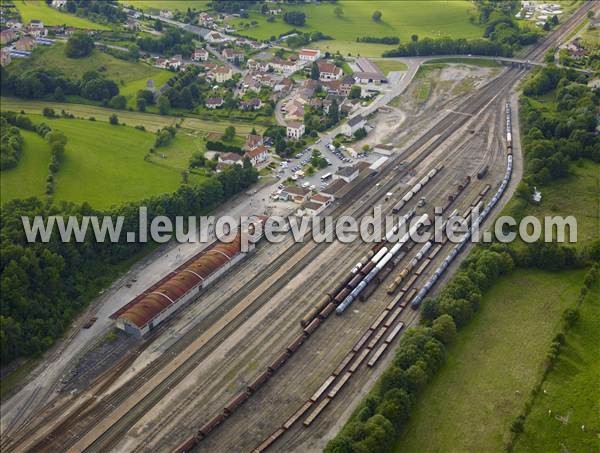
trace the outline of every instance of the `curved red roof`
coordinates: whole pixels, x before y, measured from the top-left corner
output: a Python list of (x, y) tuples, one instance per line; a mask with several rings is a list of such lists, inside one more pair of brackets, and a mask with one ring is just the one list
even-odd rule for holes
[(231, 243), (219, 242), (191, 262), (182, 269), (178, 270), (176, 274), (166, 280), (120, 314), (118, 318), (124, 318), (141, 328), (165, 309), (178, 300), (185, 294), (230, 261), (241, 249), (241, 235), (238, 233)]

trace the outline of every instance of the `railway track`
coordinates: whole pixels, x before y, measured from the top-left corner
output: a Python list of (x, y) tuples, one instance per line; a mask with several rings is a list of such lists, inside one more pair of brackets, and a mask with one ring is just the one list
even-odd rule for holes
[[(460, 127), (469, 118), (462, 114), (482, 108), (490, 93), (512, 84), (520, 76), (520, 72), (511, 70), (499, 80), (485, 86), (478, 102), (469, 99), (462, 104), (458, 114), (449, 113), (435, 126), (409, 147), (402, 159), (406, 159), (425, 145), (424, 150), (414, 158), (409, 166), (402, 169), (401, 174), (406, 174), (420, 163), (440, 144), (446, 140), (450, 133)], [(77, 414), (88, 417), (89, 429), (93, 428), (96, 422), (110, 413), (112, 408), (126, 396), (137, 389), (158, 370), (168, 365), (171, 357), (178, 353), (177, 349), (193, 341), (193, 337), (185, 336), (176, 348), (166, 353), (164, 360), (158, 359), (141, 372), (140, 376), (105, 398), (104, 410), (94, 409)], [(147, 398), (145, 403), (139, 406), (139, 411), (126, 419), (121, 425), (106, 432), (91, 445), (91, 449), (109, 446), (143, 414), (166, 394), (172, 386), (177, 384), (185, 373), (202, 361), (201, 357), (196, 357), (179, 368), (165, 380), (165, 385), (157, 386), (157, 391)], [(276, 271), (279, 265), (298, 253), (302, 246), (294, 244), (269, 266), (263, 278), (236, 293), (235, 299), (240, 299)], [(397, 184), (394, 177), (389, 179), (381, 189), (361, 203), (358, 212), (365, 211), (386, 192)], [(343, 212), (355, 197), (363, 193), (370, 181), (364, 180), (349, 192), (345, 202), (336, 207), (334, 213)], [(316, 247), (304, 257), (298, 267), (306, 266), (322, 252), (322, 247)], [(278, 281), (267, 289), (265, 296), (272, 295), (281, 289), (287, 281)], [(66, 434), (67, 430), (72, 433), (72, 427), (65, 426), (43, 441), (55, 441), (60, 435), (61, 431)], [(397, 158), (381, 172), (380, 179), (391, 176), (393, 166), (398, 162)], [(546, 52), (540, 47), (531, 57), (536, 58)], [(228, 332), (223, 330), (220, 337), (215, 337), (215, 343)], [(582, 17), (588, 9), (579, 12), (578, 17)], [(547, 38), (546, 50), (552, 45)], [(46, 445), (37, 444), (33, 447), (46, 447)], [(564, 31), (556, 40), (568, 32)], [(259, 300), (256, 305), (261, 305)]]
[[(78, 415), (75, 428), (69, 422), (34, 446), (31, 450), (42, 448), (67, 448), (74, 445), (81, 437), (95, 427), (98, 421), (107, 417), (115, 406), (127, 396), (133, 394), (154, 374), (170, 362), (171, 352), (176, 353), (185, 343), (193, 341), (187, 336), (182, 339), (175, 351), (170, 351), (142, 371), (139, 376), (126, 383), (123, 387), (99, 402), (96, 408)], [(484, 86), (482, 95), (475, 95), (465, 101), (455, 110), (460, 113), (449, 113), (435, 126), (412, 144), (403, 155), (402, 159), (409, 159), (416, 152), (420, 151), (400, 173), (405, 175), (419, 164), (457, 129), (471, 118), (461, 113), (474, 113), (488, 103), (500, 89), (511, 84), (514, 78), (518, 77), (520, 71), (512, 69), (507, 71), (508, 76), (497, 79)], [(201, 350), (182, 366), (176, 370), (146, 398), (144, 403), (135, 406), (130, 414), (120, 419), (95, 442), (91, 446), (91, 450), (104, 448), (110, 445), (128, 429), (175, 385), (202, 361), (203, 356), (211, 351)], [(389, 178), (376, 193), (369, 197), (352, 211), (354, 216), (363, 215), (370, 207), (397, 183), (397, 178)], [(345, 196), (345, 201), (335, 208), (333, 215), (341, 215), (358, 195), (363, 193), (373, 181), (364, 179)], [(278, 259), (273, 262), (261, 277), (266, 278), (298, 252), (305, 244), (294, 244)], [(324, 250), (327, 244), (318, 244), (296, 267), (301, 268), (307, 265)], [(255, 305), (257, 307), (284, 286), (285, 281), (279, 281), (269, 288)], [(383, 180), (395, 172), (394, 167), (399, 163), (397, 158), (384, 168), (379, 177)], [(241, 299), (261, 283), (261, 279), (257, 279), (236, 295), (233, 299)], [(213, 343), (217, 343), (237, 326), (233, 325), (219, 334)], [(62, 433), (71, 433), (64, 442), (58, 442)], [(243, 316), (248, 316), (252, 312), (245, 312)]]
[[(136, 391), (158, 370), (168, 365), (172, 352), (176, 354), (183, 344), (191, 340), (185, 336), (175, 351), (170, 351), (161, 358), (151, 364), (137, 376), (118, 390), (100, 401), (96, 407), (84, 413), (77, 414), (76, 420), (69, 420), (41, 442), (33, 446), (32, 450), (43, 448), (51, 449), (56, 447), (65, 448), (72, 446), (85, 434), (95, 427), (98, 421), (107, 417), (119, 402)], [(512, 69), (507, 71), (507, 76), (495, 80), (483, 87), (481, 95), (476, 94), (462, 103), (456, 110), (459, 113), (449, 113), (434, 127), (411, 145), (402, 158), (408, 159), (423, 147), (419, 154), (412, 159), (410, 165), (402, 169), (401, 174), (406, 174), (419, 164), (457, 129), (471, 118), (463, 113), (475, 113), (491, 100), (500, 89), (511, 84), (520, 75), (520, 71)], [(121, 418), (92, 444), (91, 449), (108, 447), (140, 417), (196, 366), (209, 351), (199, 351), (196, 355), (175, 371), (146, 398), (144, 403), (134, 406), (133, 411), (125, 417)], [(365, 212), (392, 187), (396, 184), (396, 178), (390, 178), (378, 191), (354, 209), (354, 215), (360, 215)], [(334, 210), (334, 216), (343, 212), (352, 202), (372, 182), (365, 179), (346, 195), (345, 200)], [(293, 244), (279, 259), (274, 261), (264, 274), (265, 278), (279, 268), (282, 262), (286, 262), (302, 248), (304, 244)], [(299, 263), (298, 268), (308, 265), (328, 244), (319, 244)], [(261, 300), (265, 300), (280, 289), (287, 282), (279, 281), (265, 292)], [(394, 165), (398, 163), (399, 157), (381, 171), (380, 179), (389, 177), (394, 171)], [(262, 282), (258, 279), (233, 297), (241, 298)], [(216, 343), (231, 330), (221, 331), (215, 339)], [(60, 437), (67, 442), (59, 442)], [(62, 433), (71, 435), (61, 436)]]

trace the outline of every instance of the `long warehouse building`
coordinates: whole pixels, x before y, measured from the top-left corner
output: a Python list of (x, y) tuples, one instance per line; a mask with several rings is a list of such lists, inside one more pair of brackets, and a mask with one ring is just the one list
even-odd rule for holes
[[(250, 244), (249, 250), (242, 253), (241, 249), (243, 230), (248, 227), (243, 226), (237, 233), (233, 241), (229, 242), (216, 241), (180, 266), (111, 315), (110, 319), (114, 319), (118, 328), (130, 334), (140, 337), (151, 331), (200, 292), (246, 256), (254, 248), (254, 244)], [(263, 226), (267, 217), (261, 216), (260, 220)]]

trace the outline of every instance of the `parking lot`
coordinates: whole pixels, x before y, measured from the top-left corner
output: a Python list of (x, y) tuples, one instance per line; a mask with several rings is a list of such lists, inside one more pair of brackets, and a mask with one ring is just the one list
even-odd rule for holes
[[(358, 162), (363, 161), (371, 163), (377, 160), (380, 156), (374, 152), (366, 153), (360, 153), (356, 159), (349, 156), (344, 147), (341, 147), (336, 150), (329, 147), (329, 143), (320, 143), (320, 142), (291, 157), (283, 160), (275, 171), (280, 180), (279, 190), (284, 186), (281, 184), (289, 178), (295, 181), (298, 186), (305, 187), (317, 192), (327, 187), (331, 182), (336, 171), (341, 167), (354, 165)], [(317, 149), (328, 162), (328, 166), (322, 169), (316, 171), (311, 176), (304, 174), (304, 171), (309, 164), (312, 156), (313, 149)], [(324, 180), (323, 176), (330, 174), (332, 175)]]

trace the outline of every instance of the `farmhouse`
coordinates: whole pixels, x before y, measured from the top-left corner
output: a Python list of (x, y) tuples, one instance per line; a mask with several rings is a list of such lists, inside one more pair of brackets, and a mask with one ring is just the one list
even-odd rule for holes
[(156, 67), (166, 69), (173, 68), (171, 69), (179, 70), (183, 64), (183, 60), (181, 55), (176, 55), (169, 59), (161, 58), (157, 58), (154, 65)]
[(223, 98), (219, 97), (213, 97), (207, 99), (205, 104), (208, 109), (215, 109), (219, 108), (223, 106), (224, 102)]
[(308, 61), (313, 62), (319, 59), (320, 57), (320, 50), (306, 49), (302, 49), (299, 54), (299, 59), (302, 61)]
[(51, 6), (54, 8), (62, 8), (66, 6), (67, 0), (52, 0)]
[(268, 149), (264, 146), (260, 146), (248, 151), (244, 155), (244, 157), (247, 157), (255, 167), (262, 163), (267, 161), (269, 158)]
[(286, 128), (287, 136), (288, 138), (297, 139), (299, 139), (304, 135), (305, 131), (305, 126), (303, 123), (299, 122), (291, 122), (287, 124), (287, 130)]
[(367, 121), (359, 114), (349, 119), (342, 127), (342, 133), (347, 136), (351, 136), (358, 130), (365, 127)]
[(197, 48), (192, 55), (192, 60), (195, 61), (207, 61), (209, 56), (209, 54), (207, 50), (203, 48)]
[(327, 61), (319, 60), (317, 64), (319, 72), (319, 79), (322, 81), (338, 80), (342, 77), (343, 73), (342, 69)]

